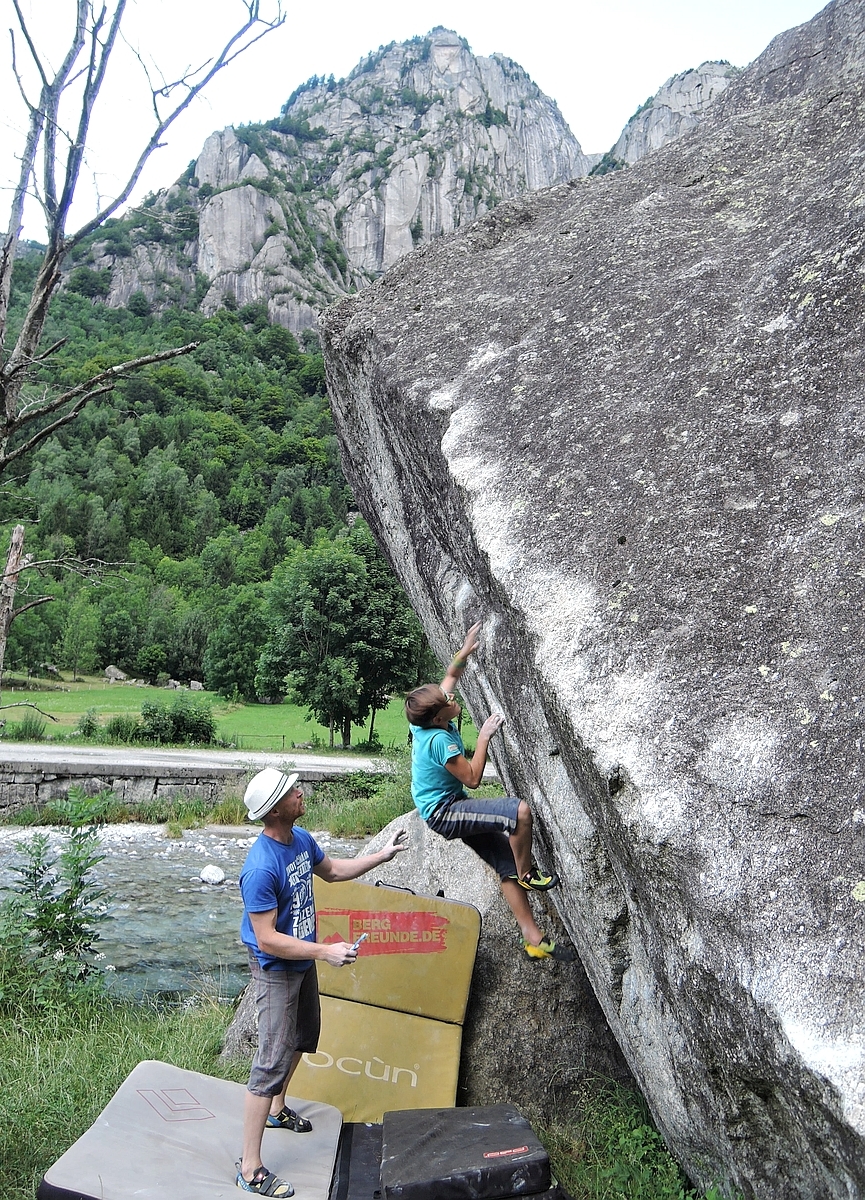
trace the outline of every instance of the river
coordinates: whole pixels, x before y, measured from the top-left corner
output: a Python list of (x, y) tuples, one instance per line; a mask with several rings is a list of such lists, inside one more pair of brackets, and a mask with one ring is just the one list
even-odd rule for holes
[[(225, 999), (235, 996), (247, 982), (246, 952), (238, 937), (242, 907), (237, 880), (247, 852), (259, 831), (253, 828), (211, 827), (186, 831), (182, 838), (167, 838), (164, 827), (133, 823), (101, 827), (99, 837), (104, 859), (97, 869), (98, 880), (107, 890), (107, 915), (99, 925), (101, 961), (110, 990), (116, 994), (140, 997), (149, 993), (193, 993), (204, 989)], [(48, 835), (50, 848), (58, 854), (69, 832), (60, 828), (0, 827), (0, 887), (14, 880), (13, 865), (22, 858), (15, 845), (41, 832)], [(363, 843), (316, 832), (314, 836), (326, 853), (334, 857), (353, 857)], [(215, 887), (202, 883), (198, 875), (208, 863), (222, 868), (226, 880)]]

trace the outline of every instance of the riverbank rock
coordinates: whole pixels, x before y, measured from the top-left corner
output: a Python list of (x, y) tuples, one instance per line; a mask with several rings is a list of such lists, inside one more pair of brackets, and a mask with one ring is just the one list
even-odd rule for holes
[(697, 129), (629, 168), (502, 205), (464, 232), (440, 239), (397, 264), (379, 283), (327, 312), (323, 330), (330, 392), (352, 491), (396, 568), (442, 662), (474, 619), (484, 619), (483, 648), (460, 685), (477, 720), (498, 708), (508, 719), (492, 751), (506, 789), (533, 802), (542, 857), (563, 876), (557, 905), (615, 1034), (667, 1140), (697, 1181), (765, 1200), (865, 1195), (865, 971), (865, 807), (862, 748), (865, 580), (861, 475), (865, 444), (863, 345), (865, 3), (837, 0), (808, 24), (781, 36), (713, 102)]
[(201, 871), (199, 877), (202, 882), (209, 885), (216, 886), (222, 884), (225, 879), (225, 872), (219, 867), (212, 864), (207, 864)]
[[(399, 827), (408, 831), (410, 849), (364, 878), (371, 883), (379, 882), (433, 896), (442, 890), (447, 898), (473, 904), (482, 914), (482, 927), (464, 1028), (458, 1098), (458, 1104), (475, 1105), (512, 1101), (539, 1117), (551, 1116), (559, 1098), (572, 1092), (575, 1086), (599, 1077), (633, 1085), (630, 1073), (579, 962), (568, 964), (530, 961), (524, 954), (516, 924), (502, 898), (494, 873), (462, 842), (448, 842), (431, 832), (414, 813), (395, 821), (370, 842), (364, 853), (380, 848)], [(256, 1045), (256, 1017), (251, 989), (247, 988), (223, 1044), (223, 1057), (250, 1056)], [(556, 910), (540, 895), (531, 898), (538, 922), (552, 937), (568, 939)]]

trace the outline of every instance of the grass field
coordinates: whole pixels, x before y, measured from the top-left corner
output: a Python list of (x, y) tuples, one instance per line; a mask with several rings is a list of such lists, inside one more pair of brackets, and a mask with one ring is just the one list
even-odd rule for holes
[[(80, 682), (61, 684), (62, 690), (28, 691), (6, 685), (3, 690), (3, 704), (29, 700), (54, 719), (47, 722), (46, 738), (69, 738), (84, 712), (93, 709), (102, 725), (113, 715), (137, 715), (145, 701), (170, 702), (175, 693), (167, 689), (106, 684), (103, 678), (86, 678)], [(329, 732), (327, 728), (306, 719), (306, 710), (293, 704), (269, 705), (226, 702), (214, 693), (191, 693), (212, 702), (219, 737), (243, 749), (273, 750), (286, 749), (312, 742), (317, 751), (329, 749)], [(394, 699), (386, 710), (376, 714), (374, 732), (383, 749), (406, 746), (407, 730), (401, 699)], [(6, 736), (13, 738), (17, 735), (13, 727), (29, 709), (6, 709)], [(474, 727), (466, 714), (463, 731), (467, 746), (474, 743)], [(368, 724), (364, 727), (353, 727), (352, 742), (366, 742)]]

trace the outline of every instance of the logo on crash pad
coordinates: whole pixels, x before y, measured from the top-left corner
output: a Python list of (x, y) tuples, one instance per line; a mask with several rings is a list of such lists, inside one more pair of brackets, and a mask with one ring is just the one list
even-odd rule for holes
[(449, 920), (433, 912), (424, 911), (390, 912), (327, 908), (318, 910), (319, 940), (328, 943), (343, 941), (354, 943), (363, 933), (368, 937), (359, 947), (358, 956), (412, 953), (431, 954), (447, 950), (446, 936)]
[(167, 1122), (196, 1121), (213, 1118), (215, 1115), (196, 1100), (187, 1089), (137, 1089), (139, 1095)]

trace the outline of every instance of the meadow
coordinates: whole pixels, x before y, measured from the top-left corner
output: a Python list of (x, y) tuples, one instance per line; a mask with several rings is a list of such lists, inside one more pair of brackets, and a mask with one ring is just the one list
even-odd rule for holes
[[(77, 740), (75, 729), (84, 714), (92, 709), (102, 726), (114, 715), (138, 716), (144, 702), (170, 703), (176, 693), (170, 689), (106, 683), (102, 677), (88, 677), (76, 682), (48, 685), (52, 690), (29, 691), (8, 681), (3, 690), (3, 704), (25, 701), (34, 704), (51, 718), (45, 724), (45, 739)], [(308, 719), (305, 708), (286, 702), (276, 705), (226, 701), (214, 692), (188, 693), (194, 698), (204, 698), (212, 704), (219, 739), (240, 749), (253, 750), (290, 750), (296, 747), (313, 749), (316, 753), (329, 752), (329, 729)], [(396, 698), (375, 717), (374, 738), (384, 750), (403, 747), (407, 744), (407, 729), (401, 699)], [(18, 728), (25, 714), (34, 710), (9, 708), (5, 711), (6, 723), (4, 734), (11, 739), (31, 740)], [(366, 748), (368, 726), (352, 728), (353, 744)], [(473, 743), (475, 729), (467, 713), (463, 721), (463, 733), (467, 746)], [(333, 753), (343, 753), (338, 746)], [(103, 740), (98, 736), (90, 740)]]

